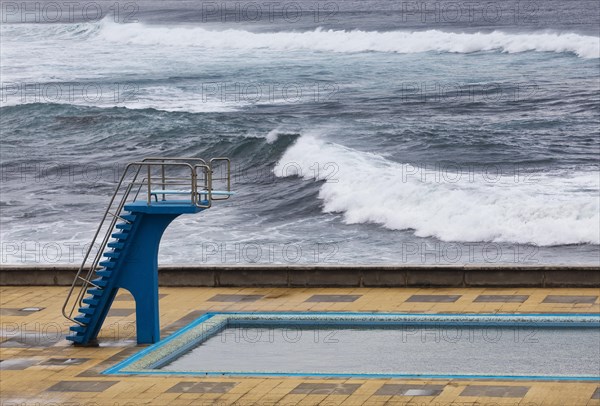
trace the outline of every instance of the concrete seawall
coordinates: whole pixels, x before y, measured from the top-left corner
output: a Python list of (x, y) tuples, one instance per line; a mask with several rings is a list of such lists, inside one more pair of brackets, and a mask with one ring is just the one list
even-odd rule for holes
[[(219, 265), (171, 265), (159, 267), (159, 282), (161, 286), (182, 287), (378, 287), (596, 287), (600, 288), (600, 266), (493, 266), (479, 265), (451, 266), (335, 265), (321, 266), (289, 265), (237, 265), (233, 266)], [(36, 266), (4, 265), (0, 267), (0, 286), (70, 286), (79, 267), (57, 265), (53, 266), (45, 265)]]

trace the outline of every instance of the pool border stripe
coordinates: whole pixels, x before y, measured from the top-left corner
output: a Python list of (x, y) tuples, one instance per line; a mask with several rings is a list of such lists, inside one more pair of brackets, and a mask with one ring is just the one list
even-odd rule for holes
[[(548, 327), (562, 326), (592, 328), (600, 326), (600, 315), (595, 313), (559, 314), (541, 313), (519, 314), (479, 314), (475, 313), (463, 314), (442, 313), (438, 314), (414, 313), (363, 313), (341, 312), (208, 312), (159, 342), (143, 349), (130, 357), (103, 371), (102, 375), (151, 375), (174, 376), (228, 376), (251, 377), (263, 376), (282, 377), (349, 378), (446, 379), (526, 380), (559, 381), (599, 381), (599, 376), (507, 375), (430, 374), (402, 374), (308, 373), (264, 372), (245, 372), (229, 371), (225, 372), (171, 371), (153, 370), (156, 366), (163, 365), (214, 334), (224, 327), (237, 316), (252, 322), (266, 322), (276, 324), (280, 322), (293, 322), (294, 320), (277, 320), (270, 317), (302, 317), (312, 316), (317, 318), (303, 321), (311, 325), (319, 324), (318, 318), (327, 318), (329, 326), (336, 324), (336, 320), (331, 320), (330, 317), (342, 317), (348, 319), (364, 317), (387, 319), (394, 318), (403, 319), (402, 323), (407, 323), (406, 319), (415, 318), (414, 324), (444, 324), (443, 319), (452, 319), (445, 322), (455, 325), (466, 324), (484, 326), (513, 325), (518, 322), (505, 319), (518, 319), (519, 326), (531, 326), (525, 319), (545, 318), (544, 325)], [(138, 369), (129, 369), (132, 365), (139, 362), (170, 345), (178, 339), (216, 316), (222, 316), (207, 334), (208, 336), (199, 335), (197, 339), (176, 346), (166, 355), (150, 363), (150, 368)], [(362, 325), (376, 326), (382, 325), (381, 321), (371, 320), (361, 321)], [(502, 320), (494, 322), (481, 320), (490, 318)], [(349, 323), (349, 320), (337, 320), (339, 324)], [(428, 318), (424, 321), (417, 318)], [(576, 321), (581, 318), (585, 321)]]
[(186, 326), (178, 330), (162, 340), (145, 348), (123, 361), (103, 371), (102, 374), (107, 374), (126, 373), (128, 372), (118, 372), (122, 369), (148, 355), (157, 349), (166, 345), (169, 341), (174, 339), (216, 315), (218, 313), (206, 313)]

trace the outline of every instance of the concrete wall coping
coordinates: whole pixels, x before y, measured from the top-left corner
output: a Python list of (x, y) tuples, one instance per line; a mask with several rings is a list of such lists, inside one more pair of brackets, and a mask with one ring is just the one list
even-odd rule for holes
[[(159, 267), (159, 282), (161, 286), (234, 287), (532, 287), (600, 287), (600, 266), (590, 265), (528, 265), (514, 264), (506, 265), (492, 264), (442, 265), (340, 265), (336, 264), (318, 265), (258, 265), (213, 265), (174, 264)], [(74, 265), (35, 264), (37, 265), (0, 265), (0, 286), (70, 286), (79, 267)]]

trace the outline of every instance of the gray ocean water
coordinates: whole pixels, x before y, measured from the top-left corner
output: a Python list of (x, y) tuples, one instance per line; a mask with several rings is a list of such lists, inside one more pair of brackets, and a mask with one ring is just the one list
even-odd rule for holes
[(600, 260), (600, 4), (596, 1), (550, 1), (475, 2), (333, 1), (256, 2), (149, 1), (80, 3), (70, 8), (55, 2), (2, 2), (0, 35), (1, 128), (1, 263), (78, 263), (126, 163), (144, 156), (229, 156), (233, 161), (234, 198), (196, 216), (182, 216), (166, 232), (160, 254), (161, 263), (414, 263), (598, 264)]

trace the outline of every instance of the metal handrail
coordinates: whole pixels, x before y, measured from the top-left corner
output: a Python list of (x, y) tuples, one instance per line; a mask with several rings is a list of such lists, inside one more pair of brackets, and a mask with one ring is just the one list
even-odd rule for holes
[[(194, 171), (196, 178), (197, 182), (197, 169), (202, 168), (204, 172), (204, 181), (205, 179), (204, 186), (201, 192), (208, 192), (200, 194), (207, 194), (206, 204), (201, 204), (197, 201), (196, 204), (198, 207), (205, 208), (210, 208), (212, 204), (212, 173), (211, 169), (208, 165), (204, 164), (195, 164), (194, 167)], [(199, 199), (199, 194), (196, 188), (195, 199)]]
[[(212, 188), (212, 182), (215, 180), (226, 180), (226, 191), (231, 193), (231, 177), (230, 172), (231, 162), (229, 158), (225, 157), (218, 157), (210, 159), (209, 163), (211, 175), (211, 190)], [(221, 178), (216, 178), (213, 176), (214, 172), (213, 165), (215, 162), (219, 162), (221, 161), (225, 162), (226, 166), (226, 176)], [(226, 195), (221, 197), (214, 197), (210, 200), (225, 200), (229, 199), (230, 195)]]
[[(201, 163), (202, 164), (206, 165), (206, 161), (204, 159), (200, 158), (196, 158), (174, 157), (170, 158), (160, 157), (147, 157), (143, 159), (144, 162), (149, 161), (156, 161), (164, 163), (166, 160), (175, 162), (182, 161), (188, 162), (193, 161), (197, 161)], [(165, 168), (163, 167), (161, 171), (161, 175), (163, 183), (165, 180)], [(165, 197), (163, 194), (163, 199), (164, 201)], [(163, 185), (163, 189), (164, 191), (164, 187)]]
[[(230, 192), (230, 162), (228, 158), (212, 158), (209, 165), (202, 158), (160, 157), (148, 157), (136, 162), (129, 163), (126, 167), (109, 202), (108, 206), (93, 237), (92, 241), (85, 254), (81, 265), (72, 283), (62, 308), (62, 315), (76, 324), (83, 324), (74, 319), (73, 314), (78, 307), (82, 306), (83, 300), (89, 287), (93, 286), (100, 288), (91, 281), (93, 274), (98, 267), (114, 229), (118, 220), (127, 221), (121, 217), (121, 213), (133, 190), (137, 188), (135, 195), (132, 201), (136, 201), (143, 187), (147, 185), (146, 201), (148, 205), (152, 205), (152, 185), (159, 185), (163, 191), (167, 185), (174, 186), (190, 185), (190, 203), (200, 208), (207, 208), (211, 207), (212, 200), (225, 200), (221, 198), (214, 198), (212, 194), (212, 171), (213, 162), (227, 161), (227, 176), (217, 180), (227, 180), (227, 191)], [(85, 272), (86, 266), (99, 235), (105, 225), (110, 214), (111, 219), (103, 239), (87, 272)], [(182, 167), (190, 169), (190, 178), (175, 177), (169, 178), (166, 173), (167, 167)], [(116, 208), (112, 210), (113, 206), (126, 182), (125, 181), (133, 168), (135, 170), (133, 177), (125, 187), (123, 194)], [(74, 293), (81, 280), (83, 282), (70, 310), (67, 309)], [(160, 181), (153, 178), (152, 167), (160, 167)], [(139, 182), (138, 177), (145, 166), (147, 170), (146, 176)], [(198, 186), (199, 172), (201, 168), (203, 184)], [(201, 195), (207, 196), (204, 200), (199, 199)], [(166, 200), (166, 193), (161, 200)], [(187, 179), (188, 183), (180, 182)]]
[[(74, 279), (62, 308), (62, 313), (64, 317), (76, 323), (81, 324), (73, 318), (73, 313), (82, 300), (86, 290), (91, 282), (90, 279), (91, 275), (96, 268), (98, 264), (109, 237), (113, 230), (119, 215), (141, 169), (141, 165), (137, 170), (132, 181), (126, 188), (124, 195), (119, 204), (117, 210), (115, 210), (116, 214), (112, 216), (111, 222), (100, 248), (97, 253), (92, 265), (85, 278), (81, 278), (81, 273), (84, 271), (85, 265), (89, 257), (100, 232), (104, 224), (112, 206), (130, 169), (134, 164), (130, 163), (126, 167), (118, 183), (115, 191), (110, 200), (109, 204), (95, 233), (91, 243), (87, 250), (80, 267)], [(84, 282), (75, 302), (68, 314), (66, 309), (77, 284), (80, 279), (83, 279)]]

